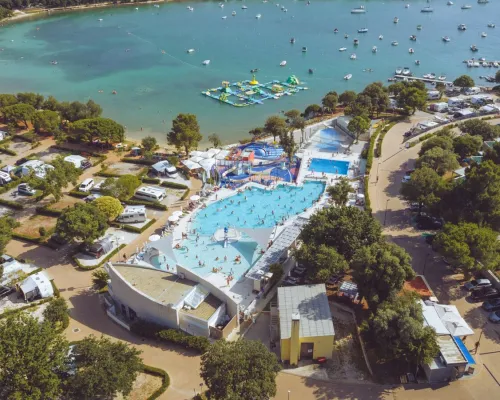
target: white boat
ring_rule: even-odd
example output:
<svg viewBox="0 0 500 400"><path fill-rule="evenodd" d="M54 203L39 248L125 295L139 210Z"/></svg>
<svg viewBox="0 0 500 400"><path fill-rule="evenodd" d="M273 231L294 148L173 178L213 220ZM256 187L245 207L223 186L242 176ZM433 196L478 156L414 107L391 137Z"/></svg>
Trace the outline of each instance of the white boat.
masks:
<svg viewBox="0 0 500 400"><path fill-rule="evenodd" d="M411 5L407 3L405 6L405 8L409 8L410 6Z"/></svg>
<svg viewBox="0 0 500 400"><path fill-rule="evenodd" d="M220 3L219 6L220 8L224 8L224 4Z"/></svg>
<svg viewBox="0 0 500 400"><path fill-rule="evenodd" d="M412 35L408 38L412 41L416 41L417 39L416 35Z"/></svg>
<svg viewBox="0 0 500 400"><path fill-rule="evenodd" d="M377 53L378 49L377 50L377 46L373 46L372 49L372 53Z"/></svg>
<svg viewBox="0 0 500 400"><path fill-rule="evenodd" d="M443 81L447 80L446 79L446 76L442 75L441 74L438 78L438 80Z"/></svg>
<svg viewBox="0 0 500 400"><path fill-rule="evenodd" d="M194 8L190 6L187 6L187 9L190 11L194 11Z"/></svg>
<svg viewBox="0 0 500 400"><path fill-rule="evenodd" d="M415 60L415 65L420 65L420 60Z"/></svg>
<svg viewBox="0 0 500 400"><path fill-rule="evenodd" d="M355 53L353 53L352 55L351 53L350 59L352 60L356 60L357 57Z"/></svg>
<svg viewBox="0 0 500 400"><path fill-rule="evenodd" d="M479 50L476 45L471 45L470 48L471 51L476 52Z"/></svg>
<svg viewBox="0 0 500 400"><path fill-rule="evenodd" d="M396 76L397 75L401 75L403 70L403 68L399 67L397 67L395 71Z"/></svg>
<svg viewBox="0 0 500 400"><path fill-rule="evenodd" d="M433 79L437 76L433 73L427 73L429 74L425 74L424 73L423 78L428 79Z"/></svg>
<svg viewBox="0 0 500 400"><path fill-rule="evenodd" d="M413 48L409 48L408 52L411 54L413 54L415 52Z"/></svg>
<svg viewBox="0 0 500 400"><path fill-rule="evenodd" d="M467 63L467 67L469 67L469 68L474 66L474 62L472 60L468 60Z"/></svg>
<svg viewBox="0 0 500 400"><path fill-rule="evenodd" d="M462 6L461 7L462 10L470 9L472 8L471 5L464 5Z"/></svg>
<svg viewBox="0 0 500 400"><path fill-rule="evenodd" d="M454 3L452 1L448 1L447 4L449 6L453 5Z"/></svg>
<svg viewBox="0 0 500 400"><path fill-rule="evenodd" d="M368 31L368 29L366 28L360 28L362 29L358 29L358 33L367 33Z"/></svg>
<svg viewBox="0 0 500 400"><path fill-rule="evenodd" d="M396 41L392 41L391 44L393 46L398 46L398 42Z"/></svg>
<svg viewBox="0 0 500 400"><path fill-rule="evenodd" d="M233 11L232 14L232 16L236 16L236 11Z"/></svg>
<svg viewBox="0 0 500 400"><path fill-rule="evenodd" d="M498 68L499 66L498 62L494 61L496 62L493 62L493 67Z"/></svg>
<svg viewBox="0 0 500 400"><path fill-rule="evenodd" d="M344 37L346 39L350 36L347 34L345 34Z"/></svg>
<svg viewBox="0 0 500 400"><path fill-rule="evenodd" d="M422 30L422 25L417 25L417 30Z"/></svg>
<svg viewBox="0 0 500 400"><path fill-rule="evenodd" d="M496 25L493 23L488 23L487 27L488 26L490 28L495 28Z"/></svg>
<svg viewBox="0 0 500 400"><path fill-rule="evenodd" d="M160 5L155 4L154 7L155 8L160 8Z"/></svg>
<svg viewBox="0 0 500 400"><path fill-rule="evenodd" d="M261 17L261 14L257 14L255 18L258 19L262 18Z"/></svg>
<svg viewBox="0 0 500 400"><path fill-rule="evenodd" d="M284 60L280 62L280 65L281 67L286 66L287 62L288 61Z"/></svg>
<svg viewBox="0 0 500 400"><path fill-rule="evenodd" d="M445 42L450 42L451 39L447 36L443 36L445 37L442 37L442 40Z"/></svg>
<svg viewBox="0 0 500 400"><path fill-rule="evenodd" d="M474 61L473 63L473 67L479 67L480 65L478 61Z"/></svg>
<svg viewBox="0 0 500 400"><path fill-rule="evenodd" d="M402 75L407 76L411 76L411 72L409 68L408 67L404 67L402 73Z"/></svg>
<svg viewBox="0 0 500 400"><path fill-rule="evenodd" d="M465 24L461 24L458 26L458 30L465 31L467 28Z"/></svg>
<svg viewBox="0 0 500 400"><path fill-rule="evenodd" d="M342 47L338 49L340 50L338 51L342 52L347 50L347 48L346 47Z"/></svg>
<svg viewBox="0 0 500 400"><path fill-rule="evenodd" d="M434 11L432 7L428 6L427 6L421 9L422 14L423 13L432 13Z"/></svg>
<svg viewBox="0 0 500 400"><path fill-rule="evenodd" d="M227 16L222 16L222 19L227 19Z"/></svg>
<svg viewBox="0 0 500 400"><path fill-rule="evenodd" d="M346 80L350 80L352 78L352 74L346 74L348 75L344 76L345 81Z"/></svg>
<svg viewBox="0 0 500 400"><path fill-rule="evenodd" d="M247 6L243 5L241 8L245 10L245 9L249 8Z"/></svg>
<svg viewBox="0 0 500 400"><path fill-rule="evenodd" d="M394 17L393 21L394 23L398 23L399 22L399 18L398 17Z"/></svg>
<svg viewBox="0 0 500 400"><path fill-rule="evenodd" d="M195 49L191 49L193 48L189 49L188 48L187 53L191 53L195 52Z"/></svg>
<svg viewBox="0 0 500 400"><path fill-rule="evenodd" d="M383 40L383 35L379 35L378 39L381 40Z"/></svg>
<svg viewBox="0 0 500 400"><path fill-rule="evenodd" d="M205 60L201 63L204 65L209 65L210 64L210 60Z"/></svg>
<svg viewBox="0 0 500 400"><path fill-rule="evenodd" d="M357 7L353 9L351 9L351 14L357 14L366 13L365 7L364 6L360 6L358 7Z"/></svg>
<svg viewBox="0 0 500 400"><path fill-rule="evenodd" d="M477 3L480 4L485 4L489 3L489 0L477 0Z"/></svg>
<svg viewBox="0 0 500 400"><path fill-rule="evenodd" d="M486 38L487 36L488 35L484 32L482 32L481 35L482 38Z"/></svg>
<svg viewBox="0 0 500 400"><path fill-rule="evenodd" d="M102 22L104 20L101 18L99 18L98 21Z"/></svg>

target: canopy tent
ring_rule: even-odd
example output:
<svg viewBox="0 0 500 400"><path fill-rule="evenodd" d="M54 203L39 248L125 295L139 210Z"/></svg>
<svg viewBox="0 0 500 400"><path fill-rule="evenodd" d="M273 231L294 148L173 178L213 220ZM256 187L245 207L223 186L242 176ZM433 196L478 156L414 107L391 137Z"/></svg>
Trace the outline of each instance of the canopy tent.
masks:
<svg viewBox="0 0 500 400"><path fill-rule="evenodd" d="M221 150L216 148L212 148L210 149L205 153L210 154L213 156L218 154Z"/></svg>
<svg viewBox="0 0 500 400"><path fill-rule="evenodd" d="M150 242L154 242L158 241L161 237L158 234L154 234L150 236L149 239Z"/></svg>
<svg viewBox="0 0 500 400"><path fill-rule="evenodd" d="M178 216L178 217L182 216L183 212L179 210L175 211L172 213L172 216Z"/></svg>
<svg viewBox="0 0 500 400"><path fill-rule="evenodd" d="M466 336L474 334L474 332L464 320L455 306L449 305L443 305L428 301L420 301L423 310L424 320L424 325L433 327L438 335L445 335L450 334L453 336Z"/></svg>
<svg viewBox="0 0 500 400"><path fill-rule="evenodd" d="M189 159L193 162L198 163L202 160L204 160L204 158L200 156L193 156Z"/></svg>
<svg viewBox="0 0 500 400"><path fill-rule="evenodd" d="M179 216L177 215L171 215L168 219L169 222L175 222L179 221Z"/></svg>
<svg viewBox="0 0 500 400"><path fill-rule="evenodd" d="M240 231L244 233L258 243L259 246L264 249L267 249L269 241L269 239L275 228L273 227L269 227L267 228L239 228L239 232Z"/></svg>
<svg viewBox="0 0 500 400"><path fill-rule="evenodd" d="M200 156L203 152L195 150L193 151L192 151L188 154L192 157Z"/></svg>
<svg viewBox="0 0 500 400"><path fill-rule="evenodd" d="M190 198L191 201L195 201L195 202L200 200L200 196L198 195L192 195Z"/></svg>
<svg viewBox="0 0 500 400"><path fill-rule="evenodd" d="M199 156L205 159L209 159L213 158L215 154L211 153L210 154L207 150L207 152L202 152Z"/></svg>
<svg viewBox="0 0 500 400"><path fill-rule="evenodd" d="M170 169L172 168L171 164L168 161L164 160L162 161L160 161L152 165L151 167L155 172L160 173L165 173Z"/></svg>
<svg viewBox="0 0 500 400"><path fill-rule="evenodd" d="M190 170L200 169L202 168L200 164L193 162L190 160L184 160L183 159L182 164Z"/></svg>
<svg viewBox="0 0 500 400"><path fill-rule="evenodd" d="M230 150L221 150L215 157L216 160L222 160L226 158L231 152Z"/></svg>
<svg viewBox="0 0 500 400"><path fill-rule="evenodd" d="M173 250L173 235L169 235L169 236L161 238L161 239L155 242L151 246L164 254L169 258L173 260L177 264L177 260L175 254Z"/></svg>
<svg viewBox="0 0 500 400"><path fill-rule="evenodd" d="M215 159L206 159L201 161L200 160L199 165L208 173L210 173L210 171L215 163L216 162Z"/></svg>

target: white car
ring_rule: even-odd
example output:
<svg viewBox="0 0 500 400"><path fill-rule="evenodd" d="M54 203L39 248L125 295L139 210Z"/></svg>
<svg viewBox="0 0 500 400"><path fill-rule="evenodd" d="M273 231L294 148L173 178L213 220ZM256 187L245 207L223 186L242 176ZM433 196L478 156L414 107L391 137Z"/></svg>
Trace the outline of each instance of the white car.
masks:
<svg viewBox="0 0 500 400"><path fill-rule="evenodd" d="M405 175L402 180L402 183L406 183L410 181L411 177L410 175Z"/></svg>
<svg viewBox="0 0 500 400"><path fill-rule="evenodd" d="M500 323L500 311L494 311L496 312L492 312L489 316L489 321L496 324L499 323Z"/></svg>
<svg viewBox="0 0 500 400"><path fill-rule="evenodd" d="M487 279L476 279L478 280L473 280L464 284L464 289L468 290L466 291L471 291L476 289L483 288L491 287L492 286L491 282Z"/></svg>

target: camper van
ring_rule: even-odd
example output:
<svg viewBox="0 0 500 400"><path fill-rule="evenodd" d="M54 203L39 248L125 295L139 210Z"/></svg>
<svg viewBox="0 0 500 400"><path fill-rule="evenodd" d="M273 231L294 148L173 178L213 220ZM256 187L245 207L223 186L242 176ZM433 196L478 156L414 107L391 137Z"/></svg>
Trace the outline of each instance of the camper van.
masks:
<svg viewBox="0 0 500 400"><path fill-rule="evenodd" d="M127 206L122 213L116 218L116 222L123 223L139 223L147 221L146 208L144 205L139 205L137 206Z"/></svg>
<svg viewBox="0 0 500 400"><path fill-rule="evenodd" d="M8 173L1 171L0 172L0 185L2 185L2 186L12 181L11 177Z"/></svg>
<svg viewBox="0 0 500 400"><path fill-rule="evenodd" d="M145 186L147 187L142 187L137 190L135 194L135 197L139 199L150 201L162 201L166 196L166 191L163 189L155 187L149 186Z"/></svg>
<svg viewBox="0 0 500 400"><path fill-rule="evenodd" d="M91 189L94 185L94 180L91 178L87 178L81 183L78 189L81 192L87 192L91 190Z"/></svg>
<svg viewBox="0 0 500 400"><path fill-rule="evenodd" d="M427 100L434 100L439 99L441 98L441 94L440 92L436 90L432 90L427 92Z"/></svg>

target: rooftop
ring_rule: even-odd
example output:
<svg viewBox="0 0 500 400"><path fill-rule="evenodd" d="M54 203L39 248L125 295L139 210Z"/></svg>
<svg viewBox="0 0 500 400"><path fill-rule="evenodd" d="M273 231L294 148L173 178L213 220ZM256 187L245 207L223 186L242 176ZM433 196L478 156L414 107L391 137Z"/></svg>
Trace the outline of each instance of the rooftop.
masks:
<svg viewBox="0 0 500 400"><path fill-rule="evenodd" d="M334 329L330 309L326 293L326 288L324 284L318 284L314 285L307 285L278 288L278 304L279 310L281 339L286 339L291 337L291 329L292 319L294 315L299 314L300 322L300 328L299 333L300 337L334 336Z"/></svg>
<svg viewBox="0 0 500 400"><path fill-rule="evenodd" d="M199 318L203 320L208 320L220 306L223 302L211 294L210 294L203 302L199 304L197 308L188 310L184 309L181 312L192 315Z"/></svg>
<svg viewBox="0 0 500 400"><path fill-rule="evenodd" d="M437 336L437 343L439 346L441 354L443 358L447 365L463 363L467 363L467 361L463 355L459 348L451 336L450 334L445 336Z"/></svg>
<svg viewBox="0 0 500 400"><path fill-rule="evenodd" d="M139 291L162 304L177 304L185 298L198 283L186 279L182 279L178 276L167 272L155 269L123 264L113 264L112 267L132 286Z"/></svg>

